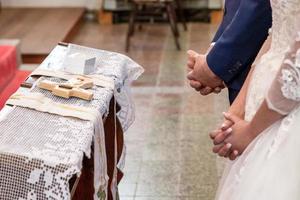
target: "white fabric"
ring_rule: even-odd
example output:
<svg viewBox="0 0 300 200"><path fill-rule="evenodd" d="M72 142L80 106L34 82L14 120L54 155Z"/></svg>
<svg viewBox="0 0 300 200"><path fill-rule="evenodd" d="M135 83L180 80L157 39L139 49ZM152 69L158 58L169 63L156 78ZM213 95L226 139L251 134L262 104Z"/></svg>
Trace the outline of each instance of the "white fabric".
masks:
<svg viewBox="0 0 300 200"><path fill-rule="evenodd" d="M94 166L95 164L94 171L94 189L95 187L94 200L102 199L100 199L100 197L101 193L105 193L106 196L107 194L107 186L109 177L107 175L107 169L106 167L102 167L103 165L107 166L106 153L105 149L103 148L103 144L105 144L104 131L104 129L101 115L98 115L94 120L95 133L94 138Z"/></svg>
<svg viewBox="0 0 300 200"><path fill-rule="evenodd" d="M68 180L75 174L79 173L82 166L83 152L90 158L90 146L92 142L94 133L93 123L73 118L68 118L19 107L15 107L0 124L1 131L0 138L0 175L1 179L0 184L0 191L2 199L11 199L26 198L30 193L42 197L39 199L70 199ZM45 179L46 185L41 182Z"/></svg>
<svg viewBox="0 0 300 200"><path fill-rule="evenodd" d="M9 100L5 103L11 105L16 106L33 109L41 112L45 112L58 115L60 116L71 117L75 117L79 119L94 121L97 117L99 115L100 115L98 111L94 109L70 105L66 105L61 103L54 102L54 101L44 96L43 94L39 93L26 93L28 94L15 93L15 94L11 96Z"/></svg>
<svg viewBox="0 0 300 200"><path fill-rule="evenodd" d="M246 104L246 113L245 118L248 122L253 118L259 107L268 94L268 100L270 108L287 115L285 118L277 122L264 131L253 141L236 161L229 161L223 175L218 191L216 199L221 200L299 200L300 198L300 158L297 153L300 152L300 114L299 101L297 93L300 89L299 85L300 77L296 76L289 80L282 76L285 70L300 70L292 67L291 63L284 64L286 52L288 57L294 51L291 51L291 45L295 44L297 33L300 29L300 0L271 0L273 16L272 37L271 49L263 56L255 68L253 73L248 92ZM286 92L296 88L297 92ZM290 106L287 102L293 102L293 106ZM279 77L283 82L278 82ZM293 59L292 63L298 62Z"/></svg>

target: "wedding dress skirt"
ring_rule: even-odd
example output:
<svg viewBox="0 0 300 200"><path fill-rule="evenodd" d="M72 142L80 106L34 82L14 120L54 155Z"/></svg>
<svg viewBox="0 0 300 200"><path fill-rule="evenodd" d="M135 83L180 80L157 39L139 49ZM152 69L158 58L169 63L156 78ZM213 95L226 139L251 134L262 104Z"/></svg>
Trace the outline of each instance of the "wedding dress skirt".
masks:
<svg viewBox="0 0 300 200"><path fill-rule="evenodd" d="M243 153L236 161L228 163L224 171L224 175L220 183L217 199L228 200L300 200L300 158L299 154L300 150L300 109L298 109L282 120L274 124L257 137L247 148Z"/></svg>
<svg viewBox="0 0 300 200"><path fill-rule="evenodd" d="M300 107L298 106L288 112L286 117L272 125L258 136L235 161L228 161L219 185L216 200L300 200ZM284 61L285 55L291 45L295 40L300 29L300 0L271 0L273 16L272 35L272 42L270 50L263 56L254 70L248 91L245 110L246 112L245 120L250 121L257 111L262 102L266 98L270 88ZM297 79L295 84L290 84L286 81L286 87L296 87L296 93L300 94L300 59L295 61L295 70L298 74ZM295 99L299 100L299 96ZM294 53L300 53L300 51Z"/></svg>

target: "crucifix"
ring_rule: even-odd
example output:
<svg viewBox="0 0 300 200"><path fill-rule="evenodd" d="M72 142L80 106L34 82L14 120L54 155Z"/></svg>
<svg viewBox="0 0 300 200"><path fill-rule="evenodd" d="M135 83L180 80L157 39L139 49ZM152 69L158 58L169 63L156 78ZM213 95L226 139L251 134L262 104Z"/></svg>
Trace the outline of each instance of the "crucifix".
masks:
<svg viewBox="0 0 300 200"><path fill-rule="evenodd" d="M43 80L38 83L38 87L52 92L53 95L65 98L76 97L81 99L88 100L90 101L93 97L93 92L86 89L89 89L93 87L93 80L89 78L81 76L80 76L73 78L64 83L58 83L47 80Z"/></svg>

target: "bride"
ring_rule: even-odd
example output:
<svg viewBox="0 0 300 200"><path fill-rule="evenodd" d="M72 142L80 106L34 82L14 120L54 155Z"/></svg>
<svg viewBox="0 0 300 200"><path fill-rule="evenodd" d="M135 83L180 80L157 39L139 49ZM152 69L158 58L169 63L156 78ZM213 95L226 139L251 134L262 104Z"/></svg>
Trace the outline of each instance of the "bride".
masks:
<svg viewBox="0 0 300 200"><path fill-rule="evenodd" d="M225 121L222 126L210 134L215 144L213 151L221 156L227 157L235 161L229 161L226 167L217 192L216 200L300 200L300 194L300 82L300 0L271 0L273 19L272 32L270 36L271 40L269 49L260 59L255 67L253 67L239 95L227 113L224 113ZM243 114L234 113L234 110L244 110Z"/></svg>

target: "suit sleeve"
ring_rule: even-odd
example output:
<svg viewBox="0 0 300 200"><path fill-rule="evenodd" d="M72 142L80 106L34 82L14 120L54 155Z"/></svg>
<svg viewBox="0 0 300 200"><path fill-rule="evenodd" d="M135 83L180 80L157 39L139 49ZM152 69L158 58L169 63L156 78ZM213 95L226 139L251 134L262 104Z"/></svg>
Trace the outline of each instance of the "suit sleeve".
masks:
<svg viewBox="0 0 300 200"><path fill-rule="evenodd" d="M242 0L238 9L230 24L226 28L215 44L211 51L207 56L207 62L211 70L226 83L230 82L239 72L244 71L247 64L252 63L268 35L268 30L271 26L272 18L270 2L267 0Z"/></svg>
<svg viewBox="0 0 300 200"><path fill-rule="evenodd" d="M215 43L219 38L222 34L225 28L226 24L224 17L223 18L223 19L220 25L219 26L217 31L212 41L212 43Z"/></svg>

